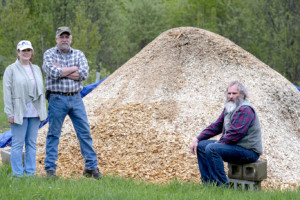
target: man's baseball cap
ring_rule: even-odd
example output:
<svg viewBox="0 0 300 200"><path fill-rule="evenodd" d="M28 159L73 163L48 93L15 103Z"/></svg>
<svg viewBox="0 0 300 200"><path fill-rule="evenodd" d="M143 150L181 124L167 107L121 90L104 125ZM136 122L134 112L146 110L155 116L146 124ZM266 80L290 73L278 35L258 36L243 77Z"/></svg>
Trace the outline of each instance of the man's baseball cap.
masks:
<svg viewBox="0 0 300 200"><path fill-rule="evenodd" d="M71 31L69 27L63 26L61 27L59 27L56 32L56 37L60 36L62 33L69 33L67 34L71 35Z"/></svg>
<svg viewBox="0 0 300 200"><path fill-rule="evenodd" d="M33 48L31 42L27 40L23 40L19 42L17 46L17 50L20 50L21 51L25 49L29 49L33 50Z"/></svg>

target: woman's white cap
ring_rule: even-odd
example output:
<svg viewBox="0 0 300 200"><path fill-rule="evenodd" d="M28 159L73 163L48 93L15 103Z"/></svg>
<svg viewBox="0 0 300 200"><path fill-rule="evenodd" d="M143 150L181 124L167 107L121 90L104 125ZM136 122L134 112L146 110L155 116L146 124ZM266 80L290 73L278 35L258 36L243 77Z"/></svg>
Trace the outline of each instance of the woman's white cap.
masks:
<svg viewBox="0 0 300 200"><path fill-rule="evenodd" d="M23 40L19 42L17 46L17 50L20 50L21 51L25 49L32 49L33 51L33 48L30 41L27 40Z"/></svg>

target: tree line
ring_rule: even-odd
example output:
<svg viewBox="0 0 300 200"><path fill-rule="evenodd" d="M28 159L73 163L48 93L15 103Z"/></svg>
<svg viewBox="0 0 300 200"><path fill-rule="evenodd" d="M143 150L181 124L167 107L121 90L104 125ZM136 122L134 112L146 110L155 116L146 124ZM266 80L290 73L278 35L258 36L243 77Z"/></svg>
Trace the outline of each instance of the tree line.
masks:
<svg viewBox="0 0 300 200"><path fill-rule="evenodd" d="M300 85L300 0L167 0L44 0L1 0L0 10L0 74L4 73L5 67L16 60L16 46L19 41L25 39L32 41L35 51L35 63L41 66L43 53L46 49L55 46L55 32L58 26L68 26L72 29L73 41L73 47L82 50L85 54L88 60L90 68L90 82L94 81L95 72L100 70L103 76L110 74L132 57L161 33L171 28L185 26L197 27L211 31L224 36L251 53L295 84Z"/></svg>

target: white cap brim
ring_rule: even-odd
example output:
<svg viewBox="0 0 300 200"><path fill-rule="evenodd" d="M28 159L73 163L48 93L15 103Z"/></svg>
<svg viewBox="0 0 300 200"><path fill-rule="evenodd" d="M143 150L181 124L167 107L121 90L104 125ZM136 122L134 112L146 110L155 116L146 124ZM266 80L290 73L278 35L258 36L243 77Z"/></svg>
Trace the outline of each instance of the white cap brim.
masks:
<svg viewBox="0 0 300 200"><path fill-rule="evenodd" d="M19 48L17 49L20 50L21 50L21 51L25 49L29 49L33 50L32 46L28 45L24 45Z"/></svg>

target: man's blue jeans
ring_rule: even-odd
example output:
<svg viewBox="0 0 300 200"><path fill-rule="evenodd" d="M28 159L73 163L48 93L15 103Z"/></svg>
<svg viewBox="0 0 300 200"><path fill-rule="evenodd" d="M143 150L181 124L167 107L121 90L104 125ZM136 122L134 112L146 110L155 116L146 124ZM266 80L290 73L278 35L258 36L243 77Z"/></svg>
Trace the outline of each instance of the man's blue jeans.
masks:
<svg viewBox="0 0 300 200"><path fill-rule="evenodd" d="M22 125L17 124L11 125L12 140L11 155L11 163L13 176L22 177L24 173L29 176L35 175L36 167L36 143L39 125L40 124L39 117L29 118L24 117ZM25 159L24 161L25 167L23 167L23 156L22 158L24 142L25 144Z"/></svg>
<svg viewBox="0 0 300 200"><path fill-rule="evenodd" d="M86 112L80 93L70 96L63 95L57 94L50 94L49 101L48 111L49 123L49 128L46 140L46 146L45 169L46 171L51 170L56 170L57 165L55 163L57 159L58 155L58 148L59 140L61 133L62 125L67 114L71 119L79 141L82 156L85 158L85 167L88 169L93 169L97 168L97 155L92 146L92 140Z"/></svg>
<svg viewBox="0 0 300 200"><path fill-rule="evenodd" d="M215 184L218 186L228 186L228 182L224 168L223 161L232 163L237 164L244 164L254 162L258 160L259 156L256 152L240 147L236 145L231 145L219 143L215 143L217 140L203 140L198 142L197 153L197 158L202 181L205 184Z"/></svg>

